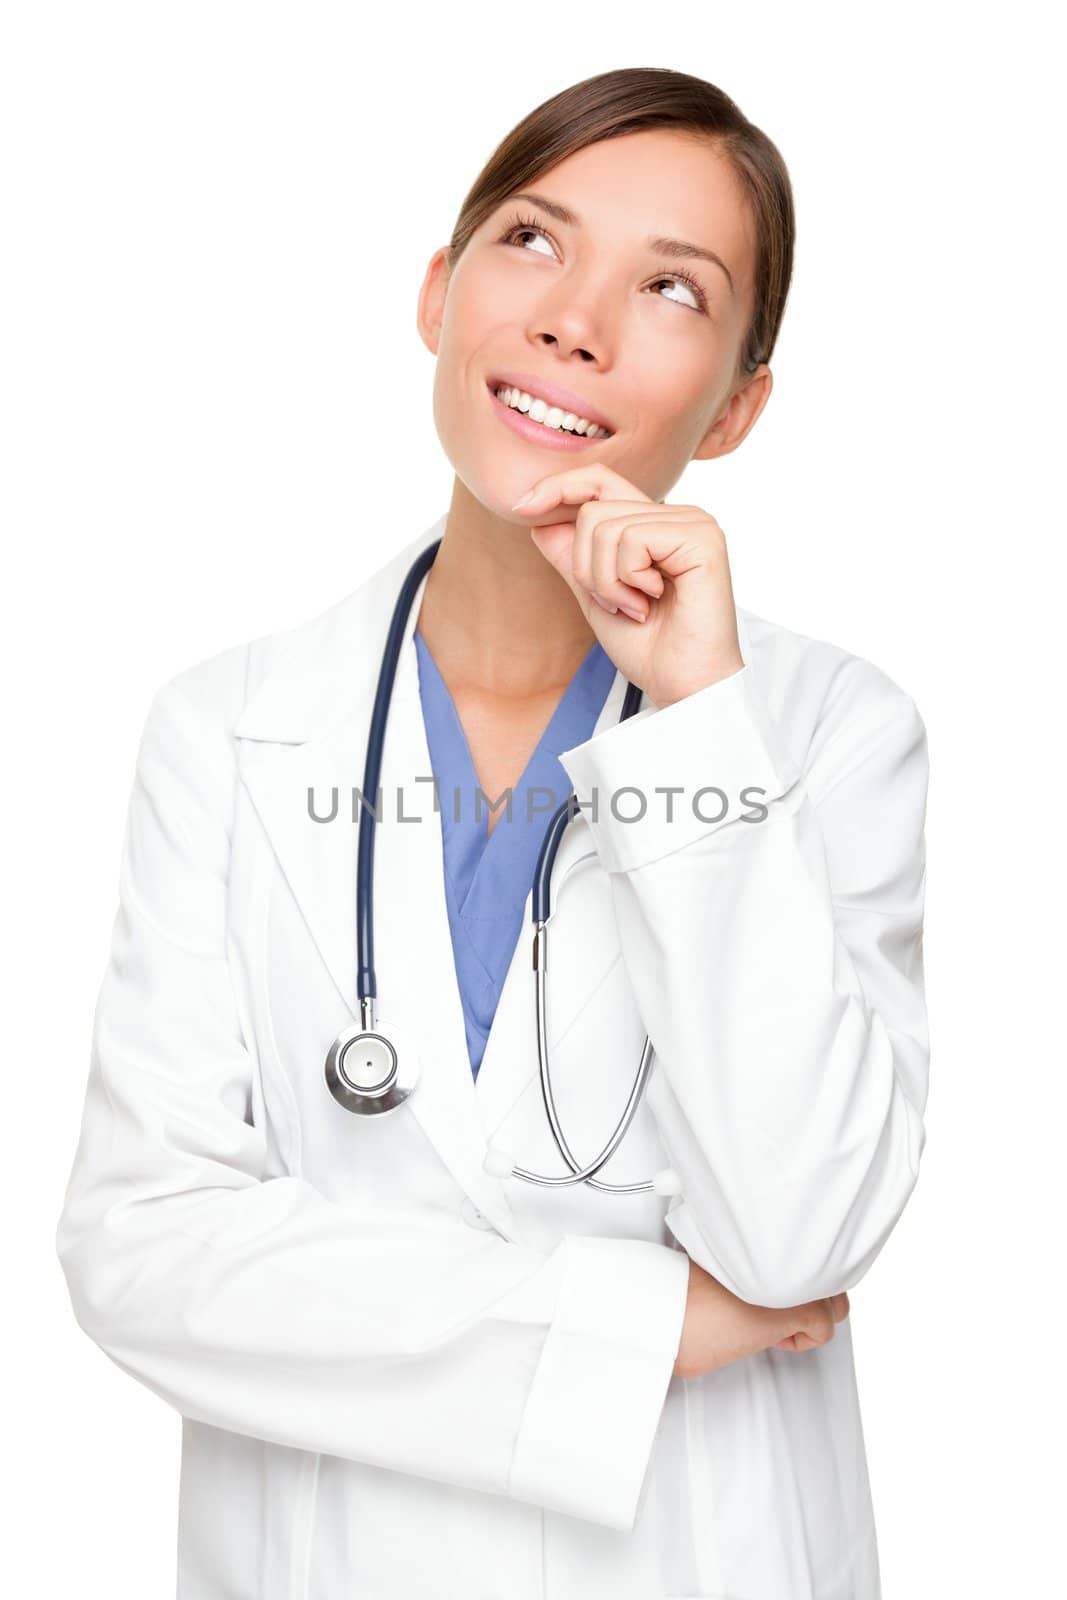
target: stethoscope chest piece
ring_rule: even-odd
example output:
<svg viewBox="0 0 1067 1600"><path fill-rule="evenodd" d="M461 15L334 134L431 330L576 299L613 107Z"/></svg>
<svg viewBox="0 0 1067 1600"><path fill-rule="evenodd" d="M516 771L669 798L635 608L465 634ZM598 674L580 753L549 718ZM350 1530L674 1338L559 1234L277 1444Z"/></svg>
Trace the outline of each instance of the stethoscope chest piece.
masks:
<svg viewBox="0 0 1067 1600"><path fill-rule="evenodd" d="M368 1029L357 1021L335 1038L326 1056L325 1079L332 1096L343 1108L355 1114L368 1116L385 1114L402 1104L417 1086L419 1072L415 1051L400 1042L394 1027Z"/></svg>

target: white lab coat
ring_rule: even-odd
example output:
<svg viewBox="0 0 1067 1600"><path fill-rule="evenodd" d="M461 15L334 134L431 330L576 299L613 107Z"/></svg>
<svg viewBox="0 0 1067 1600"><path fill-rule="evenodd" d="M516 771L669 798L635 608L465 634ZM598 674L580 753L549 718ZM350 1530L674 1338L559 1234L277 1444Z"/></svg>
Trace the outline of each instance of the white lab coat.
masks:
<svg viewBox="0 0 1067 1600"><path fill-rule="evenodd" d="M355 1118L329 1097L322 1070L330 1040L355 1017L357 828L351 820L385 633L400 582L417 551L444 532L444 515L352 594L309 624L220 653L165 684L147 715L128 815L112 950L97 1009L82 1129L56 1239L78 1322L111 1359L182 1413L178 1600L674 1600L878 1600L878 1559L853 1363L851 1317L810 1353L769 1350L697 1379L673 1378L691 1256L745 1301L783 1307L853 1288L873 1263L913 1190L923 1146L928 1056L921 945L927 769L924 727L912 699L871 663L737 609L744 671L616 728L626 681L618 674L592 738L560 757L581 799L599 790L599 815L572 820L555 865L547 1013L557 1096L574 1153L589 1160L618 1120L648 1030L658 1055L643 1107L604 1179L640 1182L669 1163L683 1181L680 1197L547 1190L483 1170L488 1139L542 1173L564 1170L543 1115L537 1072L530 934L521 932L477 1081L471 1077L443 889L441 835L418 692L412 607L387 728L374 897L379 1009L418 1049L424 1075L412 1098L387 1118ZM660 786L684 787L671 823ZM765 821L740 820L762 798Z"/></svg>

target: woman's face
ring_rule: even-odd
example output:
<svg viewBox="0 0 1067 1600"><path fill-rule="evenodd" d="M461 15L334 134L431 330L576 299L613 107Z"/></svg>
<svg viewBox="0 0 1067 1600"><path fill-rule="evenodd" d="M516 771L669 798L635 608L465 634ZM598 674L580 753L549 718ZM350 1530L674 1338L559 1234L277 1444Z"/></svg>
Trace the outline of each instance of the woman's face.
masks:
<svg viewBox="0 0 1067 1600"><path fill-rule="evenodd" d="M473 235L449 278L443 249L434 253L419 297L419 331L435 355L434 414L439 436L456 473L479 502L505 518L515 500L538 478L591 461L604 461L657 501L663 499L690 460L724 454L741 442L770 394L770 369L736 378L742 343L754 309L755 237L750 211L731 167L712 145L675 130L655 130L604 141L570 156L497 208ZM611 435L586 439L531 419L493 396L503 382L608 427Z"/></svg>

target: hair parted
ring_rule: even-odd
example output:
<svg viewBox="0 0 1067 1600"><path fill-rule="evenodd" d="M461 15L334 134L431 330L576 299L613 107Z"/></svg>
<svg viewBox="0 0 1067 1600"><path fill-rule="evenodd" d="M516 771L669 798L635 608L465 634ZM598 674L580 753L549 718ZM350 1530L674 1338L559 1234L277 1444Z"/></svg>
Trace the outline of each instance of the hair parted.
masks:
<svg viewBox="0 0 1067 1600"><path fill-rule="evenodd" d="M768 136L751 122L722 90L703 79L667 68L627 68L605 72L571 85L536 107L509 132L492 153L462 203L446 257L452 271L474 232L502 202L563 160L597 142L655 128L673 128L710 141L731 164L751 208L756 237L755 310L741 352L739 371L749 374L771 357L782 321L792 273L795 235L795 216L791 181L782 155Z"/></svg>

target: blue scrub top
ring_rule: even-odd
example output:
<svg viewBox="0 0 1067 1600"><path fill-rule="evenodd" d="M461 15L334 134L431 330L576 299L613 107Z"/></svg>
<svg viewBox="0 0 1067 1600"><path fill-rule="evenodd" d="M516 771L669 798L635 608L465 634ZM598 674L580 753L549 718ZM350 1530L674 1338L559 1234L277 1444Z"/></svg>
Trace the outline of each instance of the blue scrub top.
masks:
<svg viewBox="0 0 1067 1600"><path fill-rule="evenodd" d="M433 774L438 780L443 837L446 902L472 1072L476 1080L504 981L515 951L540 848L552 815L571 793L572 786L557 754L590 739L615 677L616 666L597 641L593 644L564 693L512 793L510 819L506 805L499 807L491 835L488 830L488 802L475 804L480 785L456 706L419 629L415 629L420 697Z"/></svg>

